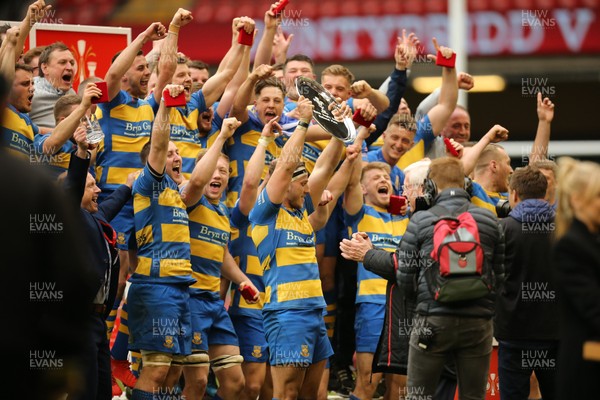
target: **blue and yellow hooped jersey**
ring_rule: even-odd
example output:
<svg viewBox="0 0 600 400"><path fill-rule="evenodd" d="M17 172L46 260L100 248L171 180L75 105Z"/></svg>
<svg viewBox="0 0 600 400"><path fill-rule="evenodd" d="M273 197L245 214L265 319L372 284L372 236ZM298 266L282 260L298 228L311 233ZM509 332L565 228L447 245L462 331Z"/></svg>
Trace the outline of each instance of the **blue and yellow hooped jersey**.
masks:
<svg viewBox="0 0 600 400"><path fill-rule="evenodd" d="M39 134L39 129L31 120L28 114L19 112L14 106L8 104L2 112L2 130L0 138L0 144L7 149L14 155L22 159L29 159L34 153L33 143L35 135Z"/></svg>
<svg viewBox="0 0 600 400"><path fill-rule="evenodd" d="M309 211L306 207L313 208L308 195L305 200L305 205L300 209L288 209L283 206L271 202L265 188L258 196L256 203L249 216L252 227L252 238L257 248L260 262L264 271L265 299L264 310L293 309L325 309L326 305L323 296L316 256L314 231L308 219Z"/></svg>
<svg viewBox="0 0 600 400"><path fill-rule="evenodd" d="M47 166L51 173L51 176L55 177L68 170L71 154L78 147L70 140L63 144L61 148L55 150L49 155L43 153L43 146L45 142L50 136L50 134L36 134L34 140L34 147L36 155L35 156L36 162Z"/></svg>
<svg viewBox="0 0 600 400"><path fill-rule="evenodd" d="M182 157L182 172L185 178L189 179L193 170L198 153L201 149L206 147L206 137L203 144L203 139L199 136L198 119L200 114L207 110L204 98L201 90L192 94L190 100L185 107L174 107L169 110L170 134L170 140L174 142L178 148L180 156Z"/></svg>
<svg viewBox="0 0 600 400"><path fill-rule="evenodd" d="M215 300L219 300L221 270L227 245L230 237L230 231L229 212L223 203L212 203L203 195L197 203L187 209L189 217L192 276L196 281L190 288L190 294L205 294L210 296Z"/></svg>
<svg viewBox="0 0 600 400"><path fill-rule="evenodd" d="M96 163L96 176L99 186L102 190L102 198L114 191L121 184L126 182L128 174L144 167L140 159L140 152L142 148L150 139L155 112L157 106L152 97L152 105L148 100L136 99L122 89L110 103L99 103L96 113L105 136L98 148Z"/></svg>
<svg viewBox="0 0 600 400"><path fill-rule="evenodd" d="M146 165L135 181L133 187L133 199L135 230L138 253L138 265L134 274L130 277L131 282L158 283L176 283L189 284L193 282L190 260L190 232L188 222L188 215L176 183L166 174L159 174L153 171Z"/></svg>
<svg viewBox="0 0 600 400"><path fill-rule="evenodd" d="M407 216L394 215L389 213L385 210L378 207L365 204L355 215L350 215L344 212L344 217L350 235L359 231L367 233L375 248L384 250L390 252L394 252L397 248L406 230L409 220ZM358 263L357 282L357 290L356 303L367 303L386 304L386 293L387 281L376 274L365 269L363 263Z"/></svg>
<svg viewBox="0 0 600 400"><path fill-rule="evenodd" d="M489 210L495 215L497 215L496 208L497 203L501 200L508 200L508 193L498 192L489 192L484 189L481 185L474 181L472 183L472 189L473 193L471 198L471 202L475 205Z"/></svg>
<svg viewBox="0 0 600 400"><path fill-rule="evenodd" d="M239 197L245 172L245 167L252 155L258 143L264 126L254 111L248 111L249 119L237 129L233 136L228 140L225 152L230 157L230 177L227 190L227 196L226 205L231 210ZM264 178L268 171L268 167L272 160L280 155L282 148L288 137L281 137L270 143L267 148L265 160L265 165L262 178ZM280 119L279 124L283 126L291 121L296 121L283 115Z"/></svg>
<svg viewBox="0 0 600 400"><path fill-rule="evenodd" d="M263 278L263 269L260 262L256 248L251 235L252 230L248 216L243 215L239 209L238 202L236 204L232 210L231 215L232 233L229 248L231 254L234 258L240 269L246 275L259 291L259 302L250 305L241 295L236 284L232 283L231 298L231 302L228 312L233 315L241 315L262 318L262 309L264 304L265 288Z"/></svg>

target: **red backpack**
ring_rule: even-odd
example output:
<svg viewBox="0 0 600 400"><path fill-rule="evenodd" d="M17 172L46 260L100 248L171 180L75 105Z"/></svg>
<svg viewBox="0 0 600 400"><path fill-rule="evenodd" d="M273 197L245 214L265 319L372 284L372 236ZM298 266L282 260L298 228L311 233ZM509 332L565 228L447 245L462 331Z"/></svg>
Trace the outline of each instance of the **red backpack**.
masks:
<svg viewBox="0 0 600 400"><path fill-rule="evenodd" d="M434 300L446 303L477 299L485 296L491 292L492 286L491 271L480 242L479 232L476 222L473 217L468 211L469 203L452 213L440 205L433 206L429 211L438 217L435 223L433 238L433 249L430 255L435 262L429 269L428 279L428 287Z"/></svg>

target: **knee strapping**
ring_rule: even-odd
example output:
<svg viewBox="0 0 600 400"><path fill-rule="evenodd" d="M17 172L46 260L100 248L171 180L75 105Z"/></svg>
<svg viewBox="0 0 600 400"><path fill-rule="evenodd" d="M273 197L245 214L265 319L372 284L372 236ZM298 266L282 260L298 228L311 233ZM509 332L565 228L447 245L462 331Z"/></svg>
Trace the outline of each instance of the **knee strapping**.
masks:
<svg viewBox="0 0 600 400"><path fill-rule="evenodd" d="M174 358L173 354L141 350L142 357L142 361L144 366L170 366Z"/></svg>
<svg viewBox="0 0 600 400"><path fill-rule="evenodd" d="M224 355L215 358L209 362L214 372L231 367L242 364L244 360L243 356L239 355Z"/></svg>
<svg viewBox="0 0 600 400"><path fill-rule="evenodd" d="M197 351L185 357L183 361L183 365L187 367L206 367L210 365L208 353L204 351Z"/></svg>

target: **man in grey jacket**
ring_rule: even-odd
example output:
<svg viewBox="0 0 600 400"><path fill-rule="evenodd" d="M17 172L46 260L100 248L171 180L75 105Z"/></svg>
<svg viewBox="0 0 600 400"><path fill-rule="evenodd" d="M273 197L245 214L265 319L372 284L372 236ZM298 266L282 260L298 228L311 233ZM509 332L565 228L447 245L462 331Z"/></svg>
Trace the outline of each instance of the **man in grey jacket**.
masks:
<svg viewBox="0 0 600 400"><path fill-rule="evenodd" d="M429 269L438 267L431 255L433 249L434 227L439 218L437 214L427 210L415 213L397 250L392 254L373 249L367 251L364 258L365 267L383 264L393 264L397 271L398 282L408 295L416 298L416 316L413 322L409 349L407 399L424 398L433 398L440 375L447 360L451 358L455 361L459 385L459 395L461 399L484 399L492 345L493 325L492 320L495 310L495 296L504 276L504 236L496 217L489 211L470 204L469 196L464 189L464 171L459 160L448 158L440 158L432 161L429 171L431 203L442 207L452 214L464 208L472 216L476 224L484 256L484 269L491 271L492 287L487 295L474 299L445 303L434 299L429 288ZM359 252L372 245L360 232L353 235L353 251Z"/></svg>
<svg viewBox="0 0 600 400"><path fill-rule="evenodd" d="M32 121L41 127L51 129L55 127L55 122L53 112L56 101L63 96L69 94L76 94L72 87L77 69L74 56L69 48L63 42L56 42L46 47L40 56L39 61L39 71L40 75L34 79L34 84L35 88L30 115Z"/></svg>

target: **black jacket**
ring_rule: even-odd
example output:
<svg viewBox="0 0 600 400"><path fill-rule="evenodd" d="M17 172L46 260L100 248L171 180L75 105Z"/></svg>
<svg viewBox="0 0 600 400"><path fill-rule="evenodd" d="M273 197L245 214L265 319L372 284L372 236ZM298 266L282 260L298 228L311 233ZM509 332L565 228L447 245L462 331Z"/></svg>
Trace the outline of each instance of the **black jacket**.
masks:
<svg viewBox="0 0 600 400"><path fill-rule="evenodd" d="M521 201L510 213L508 217L501 220L506 240L506 254L505 261L506 277L504 285L497 298L494 336L499 340L520 340L533 341L558 340L558 299L555 267L551 263L551 242L554 229L554 209L547 201L535 199Z"/></svg>
<svg viewBox="0 0 600 400"><path fill-rule="evenodd" d="M411 322L414 314L415 304L404 293L397 283L396 278L397 263L371 263L365 258L363 265L368 270L380 276L388 281L386 291L386 310L383 328L373 360L372 373L392 373L396 374L407 375L408 354Z"/></svg>
<svg viewBox="0 0 600 400"><path fill-rule="evenodd" d="M98 212L93 214L79 206L84 193L90 160L77 157L74 152L71 157L65 185L71 196L72 205L80 210L80 215L89 246L89 261L96 273L95 278L94 293L98 292L105 278L106 270L111 269L108 297L105 302L106 308L104 319L108 316L115 300L117 289L120 266L116 247L108 246L104 234L104 229L101 222L108 224L118 213L131 196L131 189L123 184L101 203L98 206Z"/></svg>
<svg viewBox="0 0 600 400"><path fill-rule="evenodd" d="M433 246L433 231L435 223L438 217L428 210L424 210L414 214L396 252L392 254L370 250L365 256L365 263L376 263L393 264L393 254L398 260L398 266L397 279L399 284L409 298L416 298L416 312L421 315L447 315L469 317L490 318L494 315L496 291L492 291L489 295L480 299L449 304L437 302L431 297L425 275L426 268L431 266L433 262L430 256ZM435 202L450 211L454 211L467 204L468 210L473 216L478 226L481 244L485 254L485 262L490 263L493 270L495 290L501 285L504 275L504 235L496 217L489 211L471 204L469 196L465 190L458 188L454 189L446 189L435 198Z"/></svg>
<svg viewBox="0 0 600 400"><path fill-rule="evenodd" d="M600 375L600 362L584 361L582 356L583 342L591 340L600 340L600 235L590 233L582 222L574 220L569 230L556 244L552 258L558 273L558 282L560 301L560 339L558 361L559 386L557 395L558 399L587 399L596 398L598 382Z"/></svg>

